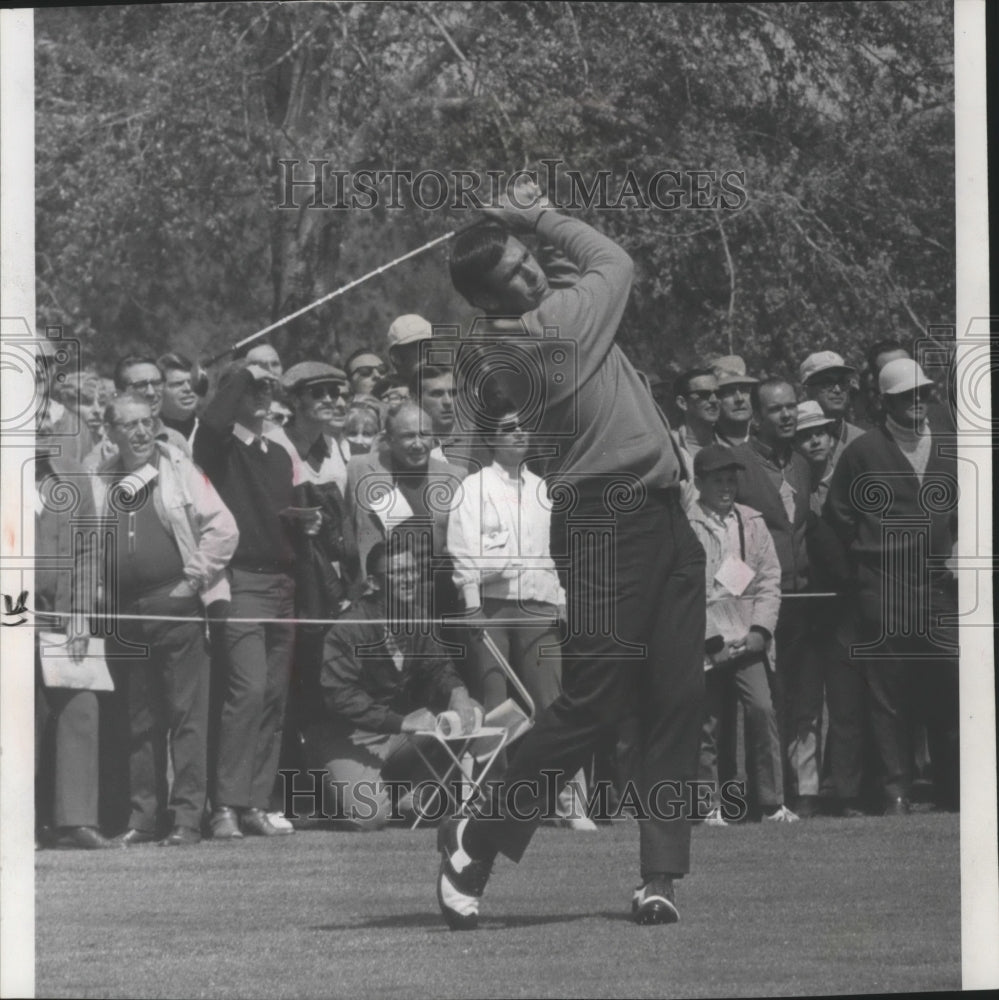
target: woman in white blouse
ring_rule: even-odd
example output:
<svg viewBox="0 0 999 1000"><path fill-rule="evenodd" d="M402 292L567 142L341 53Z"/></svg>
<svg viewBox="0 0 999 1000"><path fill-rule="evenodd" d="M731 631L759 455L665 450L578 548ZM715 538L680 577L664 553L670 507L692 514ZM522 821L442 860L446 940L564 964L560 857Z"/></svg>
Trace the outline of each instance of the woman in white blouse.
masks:
<svg viewBox="0 0 999 1000"><path fill-rule="evenodd" d="M484 437L493 462L464 479L452 505L448 525L448 549L454 564L454 578L466 611L474 614L473 620L487 626L491 637L524 684L540 712L560 694L561 674L558 621L565 618L565 595L549 550L551 506L543 480L525 466L531 438L514 413L505 413ZM476 675L468 678L471 689L487 713L508 697L506 677L483 646L476 646L468 664ZM572 828L593 829L593 823L574 808L572 820L559 810ZM560 806L571 800L563 794ZM580 794L579 784L574 781L576 796Z"/></svg>

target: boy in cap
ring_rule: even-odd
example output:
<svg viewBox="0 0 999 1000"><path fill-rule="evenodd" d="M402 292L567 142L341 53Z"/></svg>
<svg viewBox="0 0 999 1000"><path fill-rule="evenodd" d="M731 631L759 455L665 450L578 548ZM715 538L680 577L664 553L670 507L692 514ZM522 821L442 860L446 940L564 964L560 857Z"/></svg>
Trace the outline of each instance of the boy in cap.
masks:
<svg viewBox="0 0 999 1000"><path fill-rule="evenodd" d="M695 483L700 496L688 513L688 519L706 554L707 615L705 648L706 708L701 743L700 778L713 783L712 811L705 821L710 825L726 825L718 798L717 737L725 690L734 685L743 704L753 783L765 821L794 822L799 818L784 805L781 748L776 714L771 698L767 669L773 669L773 638L779 613L781 569L772 538L760 513L735 502L738 471L745 468L734 451L725 445L711 444L700 450L694 458Z"/></svg>

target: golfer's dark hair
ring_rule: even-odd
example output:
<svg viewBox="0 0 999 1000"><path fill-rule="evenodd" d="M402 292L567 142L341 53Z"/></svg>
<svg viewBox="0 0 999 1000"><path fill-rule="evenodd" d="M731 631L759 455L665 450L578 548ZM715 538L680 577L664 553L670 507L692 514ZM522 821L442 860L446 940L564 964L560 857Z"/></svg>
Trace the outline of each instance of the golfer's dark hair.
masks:
<svg viewBox="0 0 999 1000"><path fill-rule="evenodd" d="M712 368L700 367L686 370L677 378L673 384L673 394L674 398L685 397L690 393L691 382L696 378L707 377L714 377L714 372Z"/></svg>
<svg viewBox="0 0 999 1000"><path fill-rule="evenodd" d="M875 376L879 373L876 367L878 357L885 352L902 350L911 355L911 353L907 347L898 340L889 338L880 340L871 345L866 354L866 359L868 371Z"/></svg>
<svg viewBox="0 0 999 1000"><path fill-rule="evenodd" d="M150 356L128 355L117 362L114 369L112 378L117 392L123 392L129 387L125 381L124 374L127 369L140 364L148 364L157 368L162 376L163 372L156 359Z"/></svg>
<svg viewBox="0 0 999 1000"><path fill-rule="evenodd" d="M180 370L189 373L193 367L193 363L183 354L176 352L170 352L163 355L158 359L157 364L161 371L165 374L170 371Z"/></svg>
<svg viewBox="0 0 999 1000"><path fill-rule="evenodd" d="M455 289L472 305L481 305L481 299L491 291L484 283L484 275L498 264L503 254L508 238L507 231L498 225L486 224L471 229L457 236L452 244L449 262L450 274Z"/></svg>
<svg viewBox="0 0 999 1000"><path fill-rule="evenodd" d="M755 413L760 414L762 411L760 395L763 389L774 388L780 386L788 386L797 397L796 391L794 386L788 379L780 377L769 377L752 386L750 395L752 408Z"/></svg>
<svg viewBox="0 0 999 1000"><path fill-rule="evenodd" d="M262 339L251 343L245 344L235 349L232 353L232 360L239 360L245 358L251 350L261 346L269 346L273 348L274 344L268 339Z"/></svg>

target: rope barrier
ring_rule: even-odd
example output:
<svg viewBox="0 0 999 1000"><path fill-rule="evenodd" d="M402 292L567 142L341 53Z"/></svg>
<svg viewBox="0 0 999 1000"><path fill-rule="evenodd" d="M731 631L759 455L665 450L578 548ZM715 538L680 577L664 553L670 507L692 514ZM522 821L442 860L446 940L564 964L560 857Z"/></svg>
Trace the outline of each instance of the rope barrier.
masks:
<svg viewBox="0 0 999 1000"><path fill-rule="evenodd" d="M531 619L519 618L498 618L486 620L457 617L453 618L368 618L360 619L330 618L248 618L228 617L217 620L241 624L314 625L382 625L399 624L401 620L413 625L439 625L443 627L467 626L478 627L522 626L533 623ZM42 611L26 608L22 612L42 618L70 618L75 617L112 619L126 621L204 622L206 617L120 613L109 611L86 612ZM836 592L800 592L781 595L781 599L832 598L843 596ZM537 623L547 620L544 616L537 616ZM740 597L747 600L752 597Z"/></svg>

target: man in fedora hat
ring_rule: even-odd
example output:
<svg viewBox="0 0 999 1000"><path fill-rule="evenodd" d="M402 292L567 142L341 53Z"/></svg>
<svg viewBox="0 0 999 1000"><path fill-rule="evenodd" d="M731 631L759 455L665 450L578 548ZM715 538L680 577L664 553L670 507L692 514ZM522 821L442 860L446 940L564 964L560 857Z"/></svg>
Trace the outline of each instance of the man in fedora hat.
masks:
<svg viewBox="0 0 999 1000"><path fill-rule="evenodd" d="M858 375L856 369L846 364L838 353L831 351L821 351L809 355L799 366L799 380L809 400L818 403L824 416L833 421L829 431L833 439L833 446L828 457L828 474L830 475L844 448L864 432L859 428L846 420L850 407L851 397Z"/></svg>
<svg viewBox="0 0 999 1000"><path fill-rule="evenodd" d="M748 375L745 363L741 356L722 356L711 363L717 386L720 409L716 432L724 443L734 446L748 442L752 417L751 390L760 380Z"/></svg>

